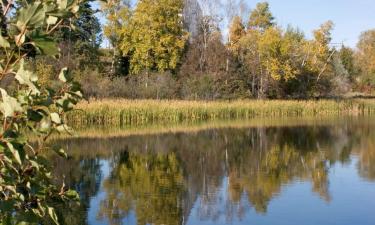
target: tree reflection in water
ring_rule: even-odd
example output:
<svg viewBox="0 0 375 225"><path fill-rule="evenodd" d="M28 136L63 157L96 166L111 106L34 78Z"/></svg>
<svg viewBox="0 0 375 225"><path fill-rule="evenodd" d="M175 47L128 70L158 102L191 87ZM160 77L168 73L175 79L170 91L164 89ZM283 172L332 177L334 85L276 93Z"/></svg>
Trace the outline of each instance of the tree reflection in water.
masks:
<svg viewBox="0 0 375 225"><path fill-rule="evenodd" d="M59 173L69 174L67 183L74 187L78 187L83 198L83 207L88 207L87 199L97 193L100 176L97 158L111 160L111 173L103 182L102 188L107 197L101 201L97 218L115 225L119 224L132 213L136 215L137 224L184 224L189 216L193 207L197 208L198 216L203 220L215 220L224 214L229 221L234 217L242 217L252 206L259 214L265 214L270 201L281 193L283 187L298 181L311 183L312 191L316 193L325 201L329 202L331 198L329 187L329 169L337 163L344 164L349 163L353 154L358 156L358 172L363 178L375 181L375 133L367 124L355 125L343 126L319 126L273 127L238 129L215 129L197 132L96 139L87 139L61 140L72 156L71 165L65 165L57 168ZM224 190L228 192L227 199L222 199L219 193ZM88 161L91 166L84 166ZM224 210L219 205L225 205Z"/></svg>
<svg viewBox="0 0 375 225"><path fill-rule="evenodd" d="M138 224L181 224L182 220L183 207L182 202L185 191L183 172L181 167L174 153L166 154L151 153L144 155L125 152L120 153L119 161L115 166L110 177L104 183L104 188L107 194L107 198L101 203L99 218L107 218L112 225L121 224L121 219L128 215L130 210L134 210L137 216Z"/></svg>

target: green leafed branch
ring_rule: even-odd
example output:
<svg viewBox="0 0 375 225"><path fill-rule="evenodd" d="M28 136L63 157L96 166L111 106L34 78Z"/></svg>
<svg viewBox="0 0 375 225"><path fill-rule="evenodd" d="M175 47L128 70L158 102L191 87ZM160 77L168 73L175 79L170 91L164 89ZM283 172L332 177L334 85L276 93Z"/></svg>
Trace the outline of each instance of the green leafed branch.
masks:
<svg viewBox="0 0 375 225"><path fill-rule="evenodd" d="M59 224L59 219L53 206L57 204L63 204L68 201L79 201L78 193L63 186L59 188L53 184L48 160L44 157L45 153L49 148L44 144L50 135L54 133L70 132L70 128L64 123L63 114L71 110L83 97L78 83L74 82L68 70L64 68L59 75L60 84L57 90L41 85L35 72L31 70L28 61L31 53L55 57L59 55L58 46L52 35L62 24L64 20L74 17L79 10L80 0L50 0L28 1L0 1L3 16L0 22L3 28L0 33L0 85L1 89L0 114L0 225L27 224ZM50 150L63 157L68 157L62 148L55 146ZM31 133L38 138L38 143L29 144L28 137ZM3 85L3 81L9 78L13 81L11 85Z"/></svg>

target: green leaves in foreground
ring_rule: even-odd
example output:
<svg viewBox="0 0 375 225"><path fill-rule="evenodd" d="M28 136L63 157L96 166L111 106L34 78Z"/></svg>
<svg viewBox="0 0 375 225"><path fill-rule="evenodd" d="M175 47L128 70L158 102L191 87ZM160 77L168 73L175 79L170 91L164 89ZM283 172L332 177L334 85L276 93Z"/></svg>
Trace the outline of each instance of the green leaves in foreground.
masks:
<svg viewBox="0 0 375 225"><path fill-rule="evenodd" d="M5 120L7 119L5 118L11 117L17 112L22 112L23 110L20 104L17 100L17 99L10 96L8 94L5 90L0 88L1 95L2 97L2 101L0 104L0 109L3 115Z"/></svg>
<svg viewBox="0 0 375 225"><path fill-rule="evenodd" d="M73 107L80 99L80 95L70 94L68 92L75 92L79 91L76 83L73 84L68 82L62 84L61 89L56 91L40 88L33 77L33 72L26 70L21 66L16 79L23 90L17 93L17 98L9 96L5 89L0 89L2 97L0 104L0 108L2 113L1 122L4 126L0 138L0 162L1 166L0 187L0 224L17 224L22 221L34 221L51 220L58 225L58 220L55 211L50 205L70 201L76 201L78 197L77 193L64 187L57 188L52 183L52 178L50 175L50 166L47 159L44 156L48 148L43 145L45 141L52 133L70 132L71 129L65 124L62 115ZM28 143L25 131L30 129L37 138L39 143L32 145ZM61 157L67 158L67 155L63 149L55 145L51 150ZM6 222L11 219L12 222Z"/></svg>
<svg viewBox="0 0 375 225"><path fill-rule="evenodd" d="M40 86L37 75L32 71L28 61L32 52L43 55L54 56L58 55L59 51L52 34L64 21L78 12L80 0L40 0L40 1L18 2L12 5L5 1L1 2L4 9L9 6L10 10L4 12L4 18L12 18L2 23L7 24L7 30L0 33L0 81L9 76L14 77L12 85L13 89L7 88L0 88L1 97L0 106L0 164L0 225L37 224L59 224L59 220L54 206L64 204L71 201L79 201L79 195L73 190L69 190L63 183L60 188L54 184L50 166L46 157L48 149L49 151L67 159L67 155L63 149L57 146L50 149L45 144L48 137L54 133L71 132L70 128L64 123L63 116L66 112L71 110L81 100L82 96L79 84L74 82L69 72L66 68L62 70L59 77L60 83L56 89ZM37 138L35 143L30 143L27 138L31 135ZM8 14L12 10L14 16Z"/></svg>

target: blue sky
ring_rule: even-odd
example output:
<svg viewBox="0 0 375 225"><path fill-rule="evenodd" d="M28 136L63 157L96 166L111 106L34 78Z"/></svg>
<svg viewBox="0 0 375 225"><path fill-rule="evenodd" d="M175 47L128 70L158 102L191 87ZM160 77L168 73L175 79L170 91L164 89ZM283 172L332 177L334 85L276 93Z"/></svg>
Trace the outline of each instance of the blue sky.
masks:
<svg viewBox="0 0 375 225"><path fill-rule="evenodd" d="M333 42L341 43L341 42L352 47L355 47L359 36L362 32L371 29L375 29L375 0L269 0L271 9L279 25L285 27L289 24L296 26L303 30L307 37L311 37L311 32L321 24L328 20L332 20L335 24L335 28L333 32ZM253 9L257 2L263 2L258 0L246 0L250 8Z"/></svg>

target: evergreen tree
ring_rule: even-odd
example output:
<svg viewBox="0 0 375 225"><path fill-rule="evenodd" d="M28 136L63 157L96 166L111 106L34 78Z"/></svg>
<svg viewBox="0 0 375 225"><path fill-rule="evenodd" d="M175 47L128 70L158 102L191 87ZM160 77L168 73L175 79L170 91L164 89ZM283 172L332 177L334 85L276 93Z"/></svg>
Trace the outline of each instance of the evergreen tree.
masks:
<svg viewBox="0 0 375 225"><path fill-rule="evenodd" d="M258 29L263 30L263 31L272 26L275 25L274 21L274 17L270 11L269 4L268 2L263 2L257 4L255 9L251 12L249 20L248 27L250 29Z"/></svg>
<svg viewBox="0 0 375 225"><path fill-rule="evenodd" d="M62 50L62 58L59 60L67 62L75 67L79 67L81 70L85 67L92 66L97 67L99 60L99 48L102 41L102 31L100 21L96 15L97 11L92 8L92 0L80 3L80 7L81 11L76 17L71 19L70 21L66 21L66 26L64 26L54 35L60 43L60 47Z"/></svg>

